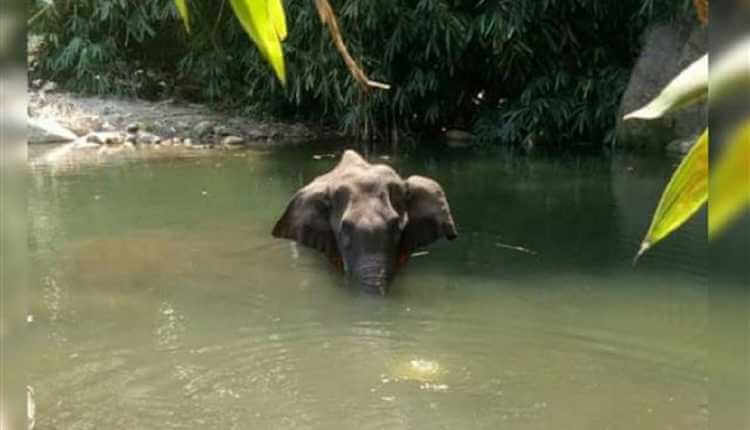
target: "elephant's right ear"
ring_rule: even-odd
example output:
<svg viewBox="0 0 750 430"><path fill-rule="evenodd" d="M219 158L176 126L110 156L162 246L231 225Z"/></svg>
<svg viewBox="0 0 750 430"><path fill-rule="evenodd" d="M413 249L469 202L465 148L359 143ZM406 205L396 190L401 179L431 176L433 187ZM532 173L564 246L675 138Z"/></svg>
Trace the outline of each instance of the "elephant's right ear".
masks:
<svg viewBox="0 0 750 430"><path fill-rule="evenodd" d="M408 222L402 234L401 245L401 253L407 255L418 247L426 246L442 237L452 240L456 238L458 234L445 193L440 185L434 180L425 177L413 175L405 181L408 192L407 204Z"/></svg>
<svg viewBox="0 0 750 430"><path fill-rule="evenodd" d="M335 236L330 224L330 212L331 204L327 186L319 182L313 182L297 192L288 205L284 213L275 226L272 232L273 237L295 240L301 244L318 250L326 254L332 262L336 262L340 260Z"/></svg>

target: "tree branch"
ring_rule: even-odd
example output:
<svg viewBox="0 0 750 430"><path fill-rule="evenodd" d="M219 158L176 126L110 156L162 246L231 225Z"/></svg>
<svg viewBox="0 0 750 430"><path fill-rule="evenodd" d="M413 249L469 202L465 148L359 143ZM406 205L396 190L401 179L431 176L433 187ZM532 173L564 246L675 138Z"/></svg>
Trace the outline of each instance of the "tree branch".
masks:
<svg viewBox="0 0 750 430"><path fill-rule="evenodd" d="M354 78L362 87L365 92L371 88L390 89L390 85L388 84L370 80L349 53L344 42L338 26L337 20L328 0L315 0L316 7L318 11L321 20L323 24L328 26L332 38L336 47L343 59L347 67Z"/></svg>

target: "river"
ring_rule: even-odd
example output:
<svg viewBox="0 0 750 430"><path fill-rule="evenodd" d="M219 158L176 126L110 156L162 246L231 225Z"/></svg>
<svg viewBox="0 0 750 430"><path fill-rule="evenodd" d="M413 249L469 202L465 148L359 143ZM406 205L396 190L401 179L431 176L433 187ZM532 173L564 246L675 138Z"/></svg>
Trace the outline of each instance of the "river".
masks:
<svg viewBox="0 0 750 430"><path fill-rule="evenodd" d="M230 151L199 155L174 153L156 157L114 156L79 161L41 157L50 147L32 147L28 198L31 269L29 385L33 386L37 428L52 429L634 429L704 429L708 427L707 347L708 305L705 211L633 265L632 260L675 160L629 156L533 156L444 151L387 157L401 175L420 174L439 180L447 194L460 235L455 242L438 241L410 261L385 298L350 288L319 253L270 237L271 228L295 190L334 165L336 159L317 156L328 150L307 146L272 151Z"/></svg>

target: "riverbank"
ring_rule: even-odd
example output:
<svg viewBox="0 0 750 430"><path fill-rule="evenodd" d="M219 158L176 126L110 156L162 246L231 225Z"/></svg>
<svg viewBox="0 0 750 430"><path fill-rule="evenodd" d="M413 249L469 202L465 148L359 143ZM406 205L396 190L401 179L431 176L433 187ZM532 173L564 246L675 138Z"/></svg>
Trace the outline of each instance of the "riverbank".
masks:
<svg viewBox="0 0 750 430"><path fill-rule="evenodd" d="M182 146L194 149L223 149L264 148L322 140L342 139L344 136L332 129L319 124L266 121L248 118L237 113L217 111L206 105L171 99L155 101L109 97L86 96L58 90L55 82L38 80L31 83L29 90L28 112L30 124L29 143L74 143L73 148L83 149L119 147L133 149L144 145L167 146Z"/></svg>

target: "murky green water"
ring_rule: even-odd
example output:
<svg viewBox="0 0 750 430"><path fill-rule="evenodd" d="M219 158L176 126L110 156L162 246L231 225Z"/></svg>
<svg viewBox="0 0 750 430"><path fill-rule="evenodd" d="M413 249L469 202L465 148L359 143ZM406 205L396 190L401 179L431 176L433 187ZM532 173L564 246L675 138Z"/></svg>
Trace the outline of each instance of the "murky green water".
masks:
<svg viewBox="0 0 750 430"><path fill-rule="evenodd" d="M295 189L332 166L335 159L314 160L310 149L300 148L278 152L231 152L207 156L105 157L80 161L37 161L31 169L29 203L33 287L30 332L35 353L29 357L38 428L49 429L500 429L703 429L707 427L706 336L708 313L705 220L703 213L632 268L631 260L673 163L667 160L576 158L553 159L452 153L389 160L403 174L419 173L440 180L448 196L461 235L457 241L435 243L426 255L413 258L385 299L350 290L319 254L270 237L270 229ZM31 148L33 160L48 149Z"/></svg>

